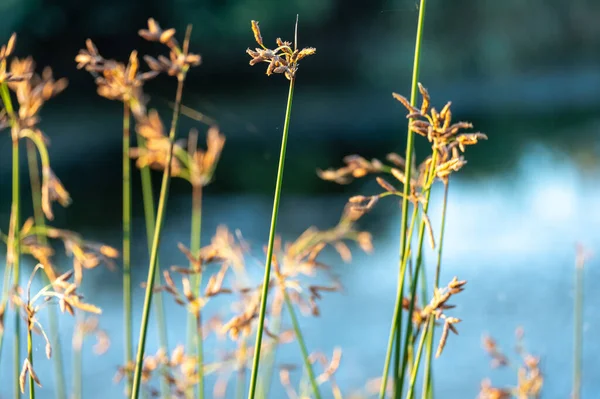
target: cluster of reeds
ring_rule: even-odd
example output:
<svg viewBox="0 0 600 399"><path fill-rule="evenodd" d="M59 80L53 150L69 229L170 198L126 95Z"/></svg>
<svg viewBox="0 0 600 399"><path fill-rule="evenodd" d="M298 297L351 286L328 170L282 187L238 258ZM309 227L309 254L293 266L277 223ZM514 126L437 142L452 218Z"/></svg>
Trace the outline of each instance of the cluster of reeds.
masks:
<svg viewBox="0 0 600 399"><path fill-rule="evenodd" d="M294 91L300 61L316 53L313 47L298 49L297 28L294 43L277 38L275 49L266 47L257 21L250 22L257 48L247 50L251 65L267 64L266 75L282 74L289 83L269 233L263 261L256 262L256 255L241 234L220 226L209 244L201 245L203 188L212 182L226 139L215 124L206 131L206 149L198 148L199 132L193 128L183 140L178 133L184 86L189 69L200 64L201 56L190 52L190 26L181 45L174 29L163 29L152 18L138 34L145 40L158 43L165 54L143 57L148 68L142 68L137 50L124 62L104 58L90 39L76 57L77 67L92 74L100 96L123 103L122 167L122 243L124 360L114 380L124 382L126 395L133 399L143 396L167 398L225 397L232 377L236 380L235 398L246 396L250 399L268 397L276 374L289 398L320 398L325 385L335 399L344 397L335 379L343 353L337 347L330 356L307 348L298 316L319 316L321 297L342 290L342 282L320 258L327 247L335 248L343 261L351 261L350 241L369 253L373 249L371 233L359 230L356 223L384 197L395 197L401 204L400 236L397 295L381 378L370 384L362 398L375 392L382 399L387 396L413 398L417 395L417 380L422 370L421 398L433 398L433 357L440 356L461 320L452 315L452 302L468 283L455 277L446 286L440 285L445 225L451 177L465 165L465 148L487 138L483 133L464 132L473 126L467 122L453 122L450 102L436 110L428 92L418 81L426 1L420 3L412 86L410 100L394 92L393 96L405 108L408 121L405 157L391 152L385 162L354 155L344 158L345 167L317 172L320 178L342 184L373 175L383 192L353 196L348 201L337 224L329 229L309 228L293 242L283 243L276 233ZM100 308L83 300L80 289L85 273L101 264L117 270L118 249L85 240L75 232L48 226L46 222L53 219L52 202L67 206L72 199L50 167L47 136L38 127L41 106L67 87L64 79L55 80L47 67L37 76L32 58L10 60L15 44L15 35L0 51L1 126L10 128L13 153L12 209L8 233L0 236L7 246L3 294L0 306L0 356L5 331L3 327L8 303L13 304L15 391L18 398L28 382L30 398L35 397L35 384L42 385L34 369L33 333L39 333L45 341L46 357L61 353L56 313L46 304L57 301L61 311L78 317L73 334L73 397L82 398L82 341L89 336L97 337L96 353L104 353L111 342L96 318L85 318L84 313L100 314ZM138 345L134 346L131 269L137 263L131 259L132 161L140 169L149 259ZM188 266L159 267L159 250L172 177L184 179L191 185L190 243L177 244ZM538 359L518 347L524 363L518 370L519 382L515 388L495 388L487 381L482 384L481 398L538 397L543 381ZM174 107L168 131L157 110L148 108L150 98L144 91L144 84L162 73L177 79ZM183 308L188 320L186 345L169 346L167 334L167 318L163 309L163 293ZM19 173L20 140L26 141L34 215L22 224ZM278 348L296 342L302 359L300 384L290 376L298 365L276 365ZM153 301L159 330L158 352L146 354L150 314ZM53 240L61 241L74 262L71 268L58 267L53 260ZM443 189L440 220L434 224L429 215L431 192L439 186ZM67 398L63 359L55 355L57 399ZM425 238L437 253L432 280L426 280L424 249ZM25 288L20 281L20 259L27 254L37 261ZM510 364L491 338L485 340L485 348L499 366ZM418 164L414 148L415 133L429 143L430 151ZM210 314L207 307L223 298L231 303L230 312ZM162 171L159 199L154 201L151 170ZM26 322L27 356L20 355L21 319ZM220 344L218 349L205 356L204 341L213 335ZM37 315L46 307L50 314L48 335ZM42 289L31 295L37 270L43 271ZM217 376L211 395L206 393L206 375ZM261 282L253 280L257 268L264 275ZM442 331L435 346L435 330Z"/></svg>

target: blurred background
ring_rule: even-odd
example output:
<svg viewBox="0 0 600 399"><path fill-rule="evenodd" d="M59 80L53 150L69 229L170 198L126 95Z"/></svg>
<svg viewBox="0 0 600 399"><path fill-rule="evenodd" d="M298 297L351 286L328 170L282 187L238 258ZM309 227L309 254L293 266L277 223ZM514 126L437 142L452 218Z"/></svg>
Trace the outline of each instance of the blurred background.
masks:
<svg viewBox="0 0 600 399"><path fill-rule="evenodd" d="M249 20L258 19L266 45L278 38L293 40L295 17L299 15L299 46L317 47L317 54L302 62L296 87L278 232L291 241L312 224L324 229L336 224L349 195L378 193L370 179L343 186L319 180L315 170L342 166L342 156L353 154L384 159L388 152L404 152L406 127L403 107L390 96L393 91L409 96L418 2L414 0L357 1L341 0L271 0L82 1L0 0L2 44L17 31L17 56L33 55L39 67L52 66L55 76L69 78L69 89L45 106L40 126L51 140L50 155L53 168L75 200L68 209L55 208L55 226L77 231L90 239L120 247L121 195L121 106L96 95L92 77L75 68L74 57L91 37L104 57L126 61L131 49L155 56L163 50L136 35L152 16L165 28L174 27L181 38L187 24L193 24L191 51L202 55L204 63L189 74L182 103L216 121L228 139L214 181L205 191L203 242L207 244L220 223L242 231L258 255L267 237L288 82L281 76L265 77L263 67L250 68L245 49L255 47ZM436 389L447 398L475 398L481 380L488 375L499 385L516 383L516 372L491 370L481 346L481 334L491 333L508 352L514 345L514 329L523 325L528 349L542 357L542 368L546 375L545 398L567 397L571 391L573 282L576 243L580 242L593 252L599 247L600 195L600 1L584 0L567 2L558 0L448 1L430 0L427 9L420 81L427 87L438 109L451 99L455 119L470 121L490 139L466 151L469 163L451 184L442 282L456 275L469 281L467 290L455 299L456 315L463 319L458 337L452 337L444 354L436 363ZM309 347L329 353L338 345L345 351L337 379L346 394L358 390L381 373L395 293L400 210L397 201L382 201L359 225L374 234L375 252L368 256L356 250L353 262L345 266L333 253L327 259L344 282L345 293L327 296L319 319L303 319ZM109 384L121 360L121 274L99 269L87 281L87 297L105 309L100 322L114 340L108 354L96 359L89 349L85 352L84 398L101 398L120 393L123 387ZM589 339L600 325L597 303L600 297L592 288L599 275L593 259L586 269L586 290L583 396L591 397L600 390L598 342ZM174 180L160 259L165 265L186 263L175 244L189 241L189 184ZM145 279L147 253L138 175L134 178L134 237L135 283ZM10 136L6 130L0 134L0 229L7 231L10 207ZM168 122L175 81L162 77L145 86L152 102ZM10 396L11 361L1 360L0 397ZM52 391L51 363L37 362L47 398ZM172 317L171 340L183 342L184 316ZM179 135L183 137L192 126L204 133L207 125L183 116ZM295 344L277 360L299 362ZM66 363L72 325L63 323ZM434 192L432 219L438 220L440 192ZM143 289L136 289L135 310L141 309ZM28 198L27 175L23 175L24 198ZM423 139L416 155L427 150ZM277 384L272 397L284 394Z"/></svg>

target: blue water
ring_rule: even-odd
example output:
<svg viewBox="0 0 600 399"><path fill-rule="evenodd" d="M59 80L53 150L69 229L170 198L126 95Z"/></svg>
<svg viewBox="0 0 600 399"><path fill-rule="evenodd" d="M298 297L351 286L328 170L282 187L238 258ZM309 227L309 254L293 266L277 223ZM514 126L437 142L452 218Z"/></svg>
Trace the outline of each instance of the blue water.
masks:
<svg viewBox="0 0 600 399"><path fill-rule="evenodd" d="M545 375L544 398L569 398L572 383L573 311L573 292L575 245L580 242L593 252L600 247L598 228L600 224L600 170L582 170L565 156L535 146L513 171L497 176L451 182L443 265L442 281L447 282L455 275L468 281L465 291L451 300L458 307L450 312L463 320L458 326L459 336L452 335L441 358L435 361L435 384L438 397L453 399L476 398L481 379L489 376L496 386L516 383L516 372L509 370L492 370L481 346L482 334L492 334L509 354L513 354L515 328L524 327L526 348L542 358L541 367ZM368 380L379 376L381 372L396 289L399 209L396 202L383 200L375 211L361 220L360 227L373 229L375 252L368 255L353 247L353 263L344 264L331 252L324 261L332 265L344 284L344 293L325 294L319 318L302 318L302 324L309 348L330 354L337 345L343 349L342 365L336 376L345 396L363 389ZM122 361L121 329L122 325L120 275L99 268L88 272L84 277L86 298L104 309L100 324L113 339L108 353L99 357L92 354L93 338L85 342L83 367L84 397L91 399L119 396L124 387L111 383L117 367ZM271 199L262 197L206 197L204 209L203 241L207 243L219 223L241 229L257 257L267 236ZM284 194L280 214L279 230L286 240L291 240L312 224L324 228L334 225L345 203L345 197L291 197ZM593 256L585 268L585 308L583 397L595 397L600 390L600 381L595 377L600 351L594 332L600 327L600 315L596 304L600 298L593 284L600 278ZM162 265L185 264L185 259L176 249L176 242L187 242L189 229L188 198L172 198L161 253ZM38 398L54 397L51 361L44 359L44 340L35 336L35 367L44 386L38 393ZM167 297L170 344L185 343L185 311ZM0 369L0 394L5 399L12 395L10 349L13 343L8 333ZM135 220L134 240L140 244L134 248L133 258L141 260L133 278L136 283L145 279L146 248L141 220ZM119 246L119 231L97 231L89 225L80 229L85 236ZM73 323L69 317L62 316L61 327L66 363L70 371L70 343ZM297 345L292 343L283 347L277 360L279 364L301 362ZM144 291L136 284L134 302L134 330L137 334ZM431 219L435 229L439 218L440 191L433 193ZM223 344L210 340L205 347L209 360L219 353ZM286 397L275 376L271 398ZM377 187L358 184L355 193L374 193ZM152 353L156 350L156 332L152 329L147 350ZM215 308L208 307L207 312L226 310L227 305L220 301ZM428 252L426 260L430 277L434 256ZM232 379L227 397L233 397L236 383ZM10 331L13 319L9 314L6 327ZM293 381L298 382L300 372L295 372ZM324 397L332 396L323 388Z"/></svg>

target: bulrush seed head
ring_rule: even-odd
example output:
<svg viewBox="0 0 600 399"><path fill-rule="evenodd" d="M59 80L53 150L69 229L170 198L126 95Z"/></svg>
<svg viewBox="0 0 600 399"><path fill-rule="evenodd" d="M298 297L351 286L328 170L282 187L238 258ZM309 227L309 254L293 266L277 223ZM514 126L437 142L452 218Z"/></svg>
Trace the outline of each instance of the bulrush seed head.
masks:
<svg viewBox="0 0 600 399"><path fill-rule="evenodd" d="M305 48L301 50L297 50L297 39L292 50L292 42L282 41L279 37L276 41L277 47L273 50L268 48L264 45L258 22L253 20L251 26L256 41L260 47L252 51L249 47L246 51L251 58L249 64L253 66L261 62L268 63L266 74L269 76L274 73L283 74L289 80L294 79L298 69L299 61L306 57L316 53L316 49L311 47Z"/></svg>

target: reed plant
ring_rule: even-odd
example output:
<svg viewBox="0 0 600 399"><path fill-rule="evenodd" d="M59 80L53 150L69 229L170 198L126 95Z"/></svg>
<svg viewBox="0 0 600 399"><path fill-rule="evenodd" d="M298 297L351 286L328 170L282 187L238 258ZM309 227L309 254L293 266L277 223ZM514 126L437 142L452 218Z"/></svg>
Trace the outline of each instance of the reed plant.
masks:
<svg viewBox="0 0 600 399"><path fill-rule="evenodd" d="M319 316L323 297L343 290L342 281L321 258L327 247L335 249L343 262L351 262L354 244L369 254L373 249L371 234L358 228L359 220L371 211L381 199L392 197L399 202L401 211L397 291L382 372L372 391L359 397L434 398L433 360L441 355L461 320L452 314L452 303L467 286L467 281L455 278L440 286L451 177L465 166L465 148L488 138L480 132L470 133L471 122L454 122L450 102L436 110L429 93L419 81L426 3L420 0L410 99L393 92L393 97L405 108L408 121L405 154L388 153L383 161L351 154L343 159L344 167L317 171L319 178L341 184L374 175L380 192L350 197L337 224L328 229L309 228L293 241L285 242L276 234L298 63L317 51L311 47L298 49L298 19L293 43L277 39L275 49L265 46L258 21L250 21L257 49L247 49L251 65L267 64L266 75L282 74L289 82L268 239L263 253L258 257L241 233L220 225L209 243L202 243L202 204L205 187L213 181L226 140L216 123L210 123L206 133L206 148L198 148L199 130L192 129L185 140L178 140L181 112L198 113L183 105L183 91L189 69L202 63L199 55L190 53L190 26L181 45L174 29L163 29L153 18L138 33L143 39L160 44L166 55L143 57L149 69L142 73L137 50L132 51L126 63L102 57L91 39L75 58L78 67L93 75L99 96L122 103L122 252L107 245L93 242L70 230L53 227L53 201L67 207L72 199L50 167L48 139L39 127L39 111L44 103L67 88L66 79L55 80L49 68L37 75L32 58L14 59L15 35L0 50L0 93L4 110L0 115L0 126L10 128L12 144L12 202L8 234L0 233L7 251L0 319L0 361L4 334L4 318L10 302L14 311L14 370L15 398L20 398L27 385L30 399L43 384L35 370L34 344L38 333L44 338L46 357L61 353L56 316L48 304L57 303L60 311L76 317L72 343L73 367L71 398L83 398L83 342L87 337L96 337L95 353L103 354L111 343L98 318L101 308L85 300L80 292L84 278L101 264L115 270L116 260L122 256L124 361L117 371L116 381L124 381L126 397L197 398L225 398L231 381L235 379L235 398L245 397L249 379L248 399L273 397L270 386L277 377L289 398L320 398L326 394L336 399L345 397L335 377L342 360L342 348L335 348L331 355L309 350L302 328L302 317ZM514 368L518 377L515 386L496 387L484 379L479 399L540 397L544 380L539 358L525 350L522 329L516 330L518 362L511 362L491 337L484 337L484 348L495 366ZM192 189L189 245L177 245L187 265L160 270L159 249L166 217L170 183L175 177L187 181ZM132 293L132 218L132 159L140 171L149 258L138 344L134 349ZM144 91L145 83L161 74L176 78L177 85L169 129L164 124L157 110L148 108L149 97ZM579 253L576 271L574 376L573 397L580 397L583 311L583 256ZM162 293L184 308L188 322L186 345L169 347ZM20 193L20 140L26 141L34 217L23 218L23 199ZM281 365L276 362L277 351L294 341L300 348L300 381L292 375L297 365ZM159 347L155 354L145 353L153 299L158 323ZM66 398L65 369L60 356L55 356L56 397ZM67 270L54 264L54 243L62 243L73 264ZM37 262L25 287L20 286L21 260L30 257ZM430 219L432 192L443 189L439 222ZM208 355L203 340L212 333L222 345L222 356L215 350ZM227 298L232 310L210 314L209 309L218 298ZM151 170L163 173L156 207L151 180ZM437 253L432 275L425 262L425 242ZM417 162L416 136L427 140L430 151ZM26 325L27 355L21 355L22 320ZM40 321L39 313L49 309L49 335ZM36 276L43 273L41 289L32 294ZM216 380L211 395L205 386L210 375ZM261 272L262 281L255 281L255 271ZM442 330L435 348L436 330ZM422 378L421 393L416 383Z"/></svg>

